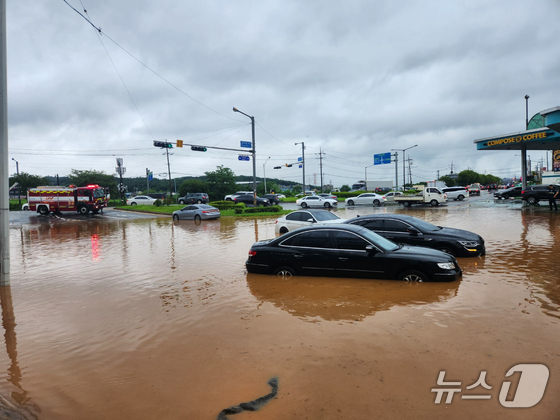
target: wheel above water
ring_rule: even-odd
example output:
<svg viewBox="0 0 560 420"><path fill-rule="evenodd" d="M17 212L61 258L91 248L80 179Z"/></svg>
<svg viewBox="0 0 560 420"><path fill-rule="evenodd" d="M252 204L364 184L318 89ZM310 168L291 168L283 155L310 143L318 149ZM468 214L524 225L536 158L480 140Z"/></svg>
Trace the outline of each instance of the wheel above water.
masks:
<svg viewBox="0 0 560 420"><path fill-rule="evenodd" d="M408 270L399 276L401 280L409 282L425 282L428 280L427 276L423 273L419 271L413 270Z"/></svg>
<svg viewBox="0 0 560 420"><path fill-rule="evenodd" d="M273 275L274 274L281 278L286 279L290 278L293 276L297 275L296 271L292 268L288 266L282 266L273 271Z"/></svg>

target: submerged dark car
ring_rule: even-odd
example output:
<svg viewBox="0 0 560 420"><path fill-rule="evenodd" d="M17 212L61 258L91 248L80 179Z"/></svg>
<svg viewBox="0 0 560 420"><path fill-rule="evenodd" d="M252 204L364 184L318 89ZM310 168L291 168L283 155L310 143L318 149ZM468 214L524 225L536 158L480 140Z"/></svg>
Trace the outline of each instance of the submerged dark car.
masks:
<svg viewBox="0 0 560 420"><path fill-rule="evenodd" d="M274 274L282 276L298 275L394 279L417 282L430 281L455 281L463 274L453 255L427 248L396 244L365 228L354 225L337 224L326 226L316 225L300 228L274 239L256 242L250 249L246 267L249 273Z"/></svg>
<svg viewBox="0 0 560 420"><path fill-rule="evenodd" d="M394 242L437 249L459 257L467 257L485 255L485 243L482 237L477 234L464 230L437 226L412 216L396 214L375 214L349 219L345 223L362 226Z"/></svg>
<svg viewBox="0 0 560 420"><path fill-rule="evenodd" d="M494 197L499 199L503 199L516 198L521 197L522 193L522 187L512 187L494 192Z"/></svg>

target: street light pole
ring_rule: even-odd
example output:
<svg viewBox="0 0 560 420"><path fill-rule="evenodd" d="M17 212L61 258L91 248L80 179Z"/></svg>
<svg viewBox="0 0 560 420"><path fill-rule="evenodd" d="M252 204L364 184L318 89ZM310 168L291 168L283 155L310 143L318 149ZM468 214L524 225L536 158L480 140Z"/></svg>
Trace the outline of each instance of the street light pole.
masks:
<svg viewBox="0 0 560 420"><path fill-rule="evenodd" d="M306 195L305 182L305 162L304 151L305 149L304 142L300 142L302 143L295 143L295 145L301 144L302 146L302 164L303 174L302 193L304 197Z"/></svg>
<svg viewBox="0 0 560 420"><path fill-rule="evenodd" d="M528 128L528 121L529 123L528 116L528 100L530 97L529 95L525 95L526 105L526 131Z"/></svg>
<svg viewBox="0 0 560 420"><path fill-rule="evenodd" d="M269 156L266 160L263 165L263 169L264 185L264 192L266 195L267 191L266 182L266 177L265 166L267 162L271 157Z"/></svg>
<svg viewBox="0 0 560 420"><path fill-rule="evenodd" d="M255 121L254 116L251 116L241 111L234 107L233 106L233 111L241 114L246 116L251 119L252 129L252 148L251 153L252 151L253 167L253 192L254 198L253 205L256 205L256 199L257 195L256 188L256 156L255 133Z"/></svg>
<svg viewBox="0 0 560 420"><path fill-rule="evenodd" d="M17 160L14 159L16 158L12 158L12 160L16 162L16 172L19 180L19 164ZM21 207L21 183L18 187L18 192L19 204Z"/></svg>

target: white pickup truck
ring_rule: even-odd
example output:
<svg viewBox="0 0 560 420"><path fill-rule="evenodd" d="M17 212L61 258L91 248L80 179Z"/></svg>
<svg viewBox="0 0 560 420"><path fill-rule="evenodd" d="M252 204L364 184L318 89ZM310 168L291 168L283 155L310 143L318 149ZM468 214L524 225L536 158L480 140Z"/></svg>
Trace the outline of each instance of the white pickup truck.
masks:
<svg viewBox="0 0 560 420"><path fill-rule="evenodd" d="M420 193L412 195L404 195L395 197L394 201L401 204L405 207L409 207L413 204L429 204L434 207L439 205L439 204L447 202L447 195L438 188L434 187L428 187L423 189Z"/></svg>

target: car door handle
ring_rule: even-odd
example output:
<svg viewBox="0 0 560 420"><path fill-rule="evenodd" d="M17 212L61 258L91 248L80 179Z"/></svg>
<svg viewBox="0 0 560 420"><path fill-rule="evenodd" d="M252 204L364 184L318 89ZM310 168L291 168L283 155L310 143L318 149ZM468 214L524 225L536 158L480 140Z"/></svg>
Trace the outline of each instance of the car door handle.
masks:
<svg viewBox="0 0 560 420"><path fill-rule="evenodd" d="M296 258L303 258L303 255L301 254L297 254L293 256Z"/></svg>
<svg viewBox="0 0 560 420"><path fill-rule="evenodd" d="M339 257L338 259L341 261L346 261L349 259L346 257Z"/></svg>

